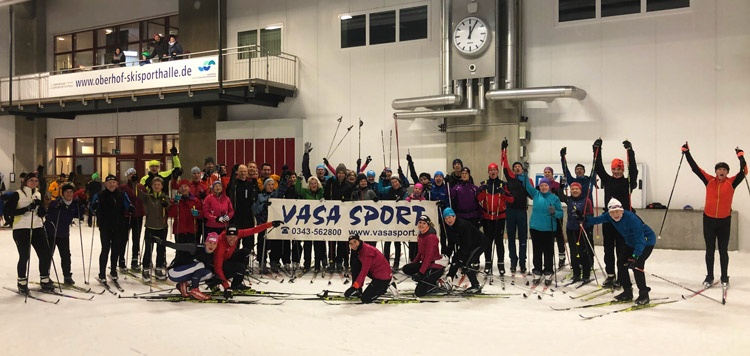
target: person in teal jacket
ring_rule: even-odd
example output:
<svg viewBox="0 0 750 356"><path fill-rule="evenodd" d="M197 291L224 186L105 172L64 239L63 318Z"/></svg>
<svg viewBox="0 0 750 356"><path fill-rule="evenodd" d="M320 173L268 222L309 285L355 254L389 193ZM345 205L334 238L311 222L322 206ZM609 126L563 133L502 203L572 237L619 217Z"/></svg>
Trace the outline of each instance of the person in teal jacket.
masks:
<svg viewBox="0 0 750 356"><path fill-rule="evenodd" d="M634 303L638 305L649 304L649 288L646 284L644 271L645 262L652 252L656 243L656 233L635 214L629 211L624 211L622 203L613 197L609 202L607 207L608 211L597 217L587 218L586 225L590 226L605 223L611 223L625 240L626 246L618 260L627 260L626 266L632 270L639 292L639 296ZM619 281L624 291L614 298L619 301L628 301L633 299L632 284L629 274L619 274Z"/></svg>
<svg viewBox="0 0 750 356"><path fill-rule="evenodd" d="M554 251L554 238L557 227L558 219L563 218L563 212L560 200L550 189L550 182L546 177L540 180L538 186L538 190L531 185L525 174L519 174L518 179L523 182L526 190L532 199L533 203L530 221L530 233L533 245L533 272L534 276L532 282L539 285L543 273L545 277L545 285L550 285L553 277Z"/></svg>

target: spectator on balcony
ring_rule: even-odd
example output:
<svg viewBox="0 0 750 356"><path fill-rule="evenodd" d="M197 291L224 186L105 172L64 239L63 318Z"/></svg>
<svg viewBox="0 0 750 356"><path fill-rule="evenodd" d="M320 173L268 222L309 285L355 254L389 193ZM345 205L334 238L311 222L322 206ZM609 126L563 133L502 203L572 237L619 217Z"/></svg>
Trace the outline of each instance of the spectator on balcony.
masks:
<svg viewBox="0 0 750 356"><path fill-rule="evenodd" d="M157 58L159 60L169 60L169 46L167 42L163 40L160 34L156 33L153 37L154 41L152 51L148 57L147 55L147 59Z"/></svg>
<svg viewBox="0 0 750 356"><path fill-rule="evenodd" d="M184 53L183 47L177 41L176 35L173 34L169 36L168 48L168 52L171 60L181 59L181 55L185 54Z"/></svg>
<svg viewBox="0 0 750 356"><path fill-rule="evenodd" d="M119 66L125 66L126 59L125 56L120 47L117 47L114 52L113 55L112 60L112 64L119 64Z"/></svg>
<svg viewBox="0 0 750 356"><path fill-rule="evenodd" d="M146 51L143 51L141 55L141 60L139 61L139 65L141 66L152 63L151 62L150 58L149 60L150 53Z"/></svg>

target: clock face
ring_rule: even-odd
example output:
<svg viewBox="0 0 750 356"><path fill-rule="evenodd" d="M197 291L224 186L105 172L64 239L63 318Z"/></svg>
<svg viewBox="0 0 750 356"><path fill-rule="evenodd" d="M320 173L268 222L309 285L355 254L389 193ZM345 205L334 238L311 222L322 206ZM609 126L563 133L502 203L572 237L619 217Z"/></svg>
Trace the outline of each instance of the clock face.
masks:
<svg viewBox="0 0 750 356"><path fill-rule="evenodd" d="M485 23L480 19L476 17L466 17L458 23L453 32L453 42L456 49L462 53L467 54L478 54L489 40L489 30Z"/></svg>

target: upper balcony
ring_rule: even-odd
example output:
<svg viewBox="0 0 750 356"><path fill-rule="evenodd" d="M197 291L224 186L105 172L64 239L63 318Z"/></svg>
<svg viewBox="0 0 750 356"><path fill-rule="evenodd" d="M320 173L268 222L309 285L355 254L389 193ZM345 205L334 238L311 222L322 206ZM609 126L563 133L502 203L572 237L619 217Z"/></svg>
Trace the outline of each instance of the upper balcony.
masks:
<svg viewBox="0 0 750 356"><path fill-rule="evenodd" d="M289 97L293 97L297 92L299 61L297 57L288 53L269 54L267 50L258 46L245 46L218 50L186 54L174 60L151 63L129 63L125 65L105 65L26 75L0 79L0 115L12 115L72 119L79 115L126 111L145 110L213 105L251 104L275 107Z"/></svg>

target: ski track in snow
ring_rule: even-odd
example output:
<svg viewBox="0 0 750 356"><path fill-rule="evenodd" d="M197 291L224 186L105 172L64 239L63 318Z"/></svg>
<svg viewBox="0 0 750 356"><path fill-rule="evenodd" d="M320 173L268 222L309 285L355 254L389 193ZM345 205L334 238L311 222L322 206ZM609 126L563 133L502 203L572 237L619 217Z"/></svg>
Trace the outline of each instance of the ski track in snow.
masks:
<svg viewBox="0 0 750 356"><path fill-rule="evenodd" d="M594 289L594 284L564 294L559 287L552 297L525 299L520 295L504 299L474 299L451 303L431 303L396 305L327 305L319 301L287 301L282 305L225 305L157 302L117 298L105 292L89 302L63 298L57 306L30 300L25 305L21 296L4 290L0 292L0 316L6 326L0 334L4 355L168 355L185 354L226 355L233 354L262 355L409 355L528 354L543 339L549 352L559 355L580 355L585 349L614 355L643 351L653 355L745 355L750 343L745 334L750 326L750 253L730 252L730 287L726 307L698 295L684 302L680 295L690 295L688 291L647 275L652 297L668 297L679 302L635 312L613 314L587 321L582 321L578 314L587 316L626 307L620 306L553 311L548 306L562 307L608 301L613 293L587 302L569 299L568 294L578 295ZM678 251L656 249L646 264L646 270L698 291L705 274L704 251ZM0 283L15 289L17 253L10 230L5 229L0 232ZM252 284L259 290L315 294L323 289L344 290L342 285L329 285L321 280L311 284L303 277L304 283L286 283ZM73 277L83 287L78 226L70 228ZM121 281L125 296L148 291L149 287L129 278ZM500 289L499 284L484 288L487 293L522 293L515 288ZM92 229L84 226L85 259L87 264ZM99 237L96 230L92 275L98 270ZM32 251L30 280L38 281L38 261ZM717 286L704 294L721 300L721 288ZM413 289L415 283L407 281L400 284L400 289ZM91 286L95 292L101 289L92 277ZM601 247L597 247L598 258L603 259ZM60 274L59 257L54 258ZM53 296L37 294L54 301ZM69 294L89 296L67 290ZM715 269L719 271L718 252ZM174 253L168 249L168 261ZM629 345L618 345L624 339Z"/></svg>

